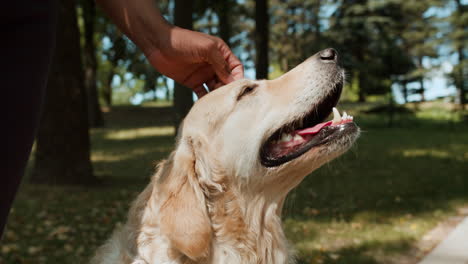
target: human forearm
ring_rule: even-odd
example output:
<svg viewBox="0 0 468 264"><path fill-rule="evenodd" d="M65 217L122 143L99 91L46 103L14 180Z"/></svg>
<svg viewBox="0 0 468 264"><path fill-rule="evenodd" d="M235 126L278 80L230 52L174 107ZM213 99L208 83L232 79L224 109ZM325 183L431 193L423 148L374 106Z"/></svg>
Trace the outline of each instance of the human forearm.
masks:
<svg viewBox="0 0 468 264"><path fill-rule="evenodd" d="M97 3L118 27L122 31L139 47L146 53L152 52L155 48L159 48L166 43L169 42L169 37L170 31L173 26L166 22L160 13L154 0L96 0Z"/></svg>
<svg viewBox="0 0 468 264"><path fill-rule="evenodd" d="M207 92L203 84L207 85L211 90L243 77L243 66L224 42L219 38L202 33L184 29L168 24L161 15L153 0L96 0L105 13L109 15L113 21L145 54L151 65L161 73L192 89L201 97Z"/></svg>

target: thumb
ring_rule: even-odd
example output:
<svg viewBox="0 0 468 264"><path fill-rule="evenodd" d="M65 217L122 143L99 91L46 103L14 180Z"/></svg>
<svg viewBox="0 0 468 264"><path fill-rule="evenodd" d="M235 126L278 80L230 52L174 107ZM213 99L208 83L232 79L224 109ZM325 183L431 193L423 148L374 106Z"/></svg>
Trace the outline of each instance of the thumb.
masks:
<svg viewBox="0 0 468 264"><path fill-rule="evenodd" d="M232 82L235 80L232 76L226 60L225 60L223 55L219 49L213 49L209 54L208 58L208 62L212 65L213 69L217 76L219 80L220 80L225 84Z"/></svg>

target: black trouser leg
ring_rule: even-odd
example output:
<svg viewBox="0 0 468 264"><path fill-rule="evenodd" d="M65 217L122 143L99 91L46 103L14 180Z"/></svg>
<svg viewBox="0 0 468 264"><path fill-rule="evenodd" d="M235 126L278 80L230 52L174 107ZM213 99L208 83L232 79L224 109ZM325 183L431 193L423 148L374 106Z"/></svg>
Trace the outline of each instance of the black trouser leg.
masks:
<svg viewBox="0 0 468 264"><path fill-rule="evenodd" d="M54 0L18 0L14 1L3 1L0 14L0 86L3 91L0 95L5 96L1 99L6 107L7 118L2 127L4 134L2 138L7 164L0 176L0 238L3 233L9 212L23 175L39 122L41 107L43 102L49 66L55 40L56 14L56 4Z"/></svg>

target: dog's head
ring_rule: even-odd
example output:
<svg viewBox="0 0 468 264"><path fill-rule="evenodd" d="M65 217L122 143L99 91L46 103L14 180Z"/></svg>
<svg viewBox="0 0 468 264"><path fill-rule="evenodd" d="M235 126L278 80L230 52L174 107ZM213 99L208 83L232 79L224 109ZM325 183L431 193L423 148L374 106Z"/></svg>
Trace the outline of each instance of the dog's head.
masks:
<svg viewBox="0 0 468 264"><path fill-rule="evenodd" d="M178 247L186 255L194 259L205 254L206 244L191 243L189 237L209 236L210 230L196 229L190 224L195 223L199 227L210 221L204 209L198 205L204 204L206 195L212 190L224 191L221 179L247 197L254 195L263 195L271 199L281 199L309 173L347 150L357 138L359 131L351 117L341 116L334 108L339 100L344 80L344 71L339 65L336 50L326 49L316 54L292 70L275 80L240 80L215 90L202 98L195 104L187 116L181 128L177 148L173 157L171 172L166 181L166 197L185 197L186 201L180 204L184 210L195 210L190 223L176 223L180 219L173 207L168 213L170 217L164 221L175 226L167 232L173 232L173 239L181 241ZM324 122L331 112L335 112L334 121ZM183 228L180 224L188 226Z"/></svg>
<svg viewBox="0 0 468 264"><path fill-rule="evenodd" d="M240 80L215 90L198 101L191 110L184 122L180 142L190 138L198 142L205 150L210 159L216 159L228 174L251 186L257 182L264 184L282 177L291 177L293 172L300 179L318 167L347 150L358 136L359 130L350 117L340 119L340 114L335 112L335 122L324 122L338 102L344 82L344 71L339 65L336 50L326 49L316 54L289 72L274 80ZM284 178L283 184L292 178Z"/></svg>

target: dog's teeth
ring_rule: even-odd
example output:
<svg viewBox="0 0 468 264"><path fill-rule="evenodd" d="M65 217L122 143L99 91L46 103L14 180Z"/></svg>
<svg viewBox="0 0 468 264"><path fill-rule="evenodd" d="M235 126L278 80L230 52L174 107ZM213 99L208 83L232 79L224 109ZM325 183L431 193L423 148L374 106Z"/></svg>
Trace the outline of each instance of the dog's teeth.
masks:
<svg viewBox="0 0 468 264"><path fill-rule="evenodd" d="M297 134L296 134L293 139L294 141L298 141L303 139L302 136L301 136Z"/></svg>
<svg viewBox="0 0 468 264"><path fill-rule="evenodd" d="M283 133L280 140L278 141L283 142L287 142L291 140L292 139L293 139L292 135L284 133Z"/></svg>
<svg viewBox="0 0 468 264"><path fill-rule="evenodd" d="M338 110L334 107L333 110L333 117L332 124L337 124L341 122L342 120L342 118Z"/></svg>
<svg viewBox="0 0 468 264"><path fill-rule="evenodd" d="M348 119L348 115L344 110L343 114L342 119L347 120Z"/></svg>
<svg viewBox="0 0 468 264"><path fill-rule="evenodd" d="M286 135L284 132L281 136L280 140L278 141L281 142L285 142L286 140Z"/></svg>

